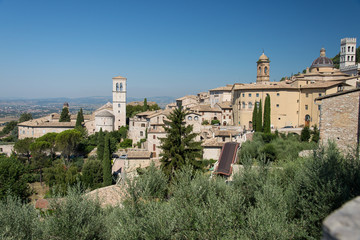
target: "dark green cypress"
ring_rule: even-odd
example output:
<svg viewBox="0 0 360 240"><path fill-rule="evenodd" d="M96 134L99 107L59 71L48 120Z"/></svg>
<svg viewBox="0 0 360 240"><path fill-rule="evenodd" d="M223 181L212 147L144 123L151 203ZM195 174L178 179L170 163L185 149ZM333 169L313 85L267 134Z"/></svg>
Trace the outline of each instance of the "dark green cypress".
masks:
<svg viewBox="0 0 360 240"><path fill-rule="evenodd" d="M70 118L69 111L68 107L63 107L60 117L59 122L70 122Z"/></svg>
<svg viewBox="0 0 360 240"><path fill-rule="evenodd" d="M271 133L271 112L270 97L268 94L265 99L264 110L264 115L263 132L266 133Z"/></svg>
<svg viewBox="0 0 360 240"><path fill-rule="evenodd" d="M83 111L82 113L82 108L81 108L77 115L76 123L75 127L76 125L76 128L81 127L83 122L84 122Z"/></svg>
<svg viewBox="0 0 360 240"><path fill-rule="evenodd" d="M263 123L262 118L262 101L260 100L257 113L256 122L256 132L262 132L262 121Z"/></svg>
<svg viewBox="0 0 360 240"><path fill-rule="evenodd" d="M143 107L143 111L147 111L149 107L148 108L147 100L148 99L144 98Z"/></svg>
<svg viewBox="0 0 360 240"><path fill-rule="evenodd" d="M103 184L104 186L108 186L112 184L111 164L111 157L110 144L110 140L109 135L108 133L105 137L105 141L103 159Z"/></svg>
<svg viewBox="0 0 360 240"><path fill-rule="evenodd" d="M256 128L257 113L258 111L258 105L255 101L255 105L253 110L252 119L252 130L254 130L255 132Z"/></svg>
<svg viewBox="0 0 360 240"><path fill-rule="evenodd" d="M104 151L104 134L102 130L102 129L101 127L98 135L97 155L97 159L100 161L104 160L103 159Z"/></svg>

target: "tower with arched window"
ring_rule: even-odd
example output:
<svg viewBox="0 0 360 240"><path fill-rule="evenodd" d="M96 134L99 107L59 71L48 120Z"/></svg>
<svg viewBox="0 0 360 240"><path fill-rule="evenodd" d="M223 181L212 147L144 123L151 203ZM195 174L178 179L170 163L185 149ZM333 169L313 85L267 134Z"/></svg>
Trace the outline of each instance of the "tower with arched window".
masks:
<svg viewBox="0 0 360 240"><path fill-rule="evenodd" d="M257 62L257 78L256 82L267 82L269 81L270 63L269 58L263 53L260 57L258 61Z"/></svg>
<svg viewBox="0 0 360 240"><path fill-rule="evenodd" d="M112 78L113 82L113 114L115 117L114 126L114 130L118 130L121 126L125 126L126 124L126 85L127 79L124 77L119 76Z"/></svg>
<svg viewBox="0 0 360 240"><path fill-rule="evenodd" d="M355 56L356 58L356 38L343 38L342 40L341 38L340 57L340 71L348 66L354 66L356 61Z"/></svg>

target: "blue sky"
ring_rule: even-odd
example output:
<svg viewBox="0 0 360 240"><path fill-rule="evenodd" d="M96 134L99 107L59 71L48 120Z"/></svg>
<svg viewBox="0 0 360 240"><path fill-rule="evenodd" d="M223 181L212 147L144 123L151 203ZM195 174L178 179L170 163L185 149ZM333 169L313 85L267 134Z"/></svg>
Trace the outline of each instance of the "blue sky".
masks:
<svg viewBox="0 0 360 240"><path fill-rule="evenodd" d="M283 76L298 72L311 65L312 61L319 56L320 47L326 47L327 55L332 57L338 53L341 37L356 37L360 41L358 14L360 9L360 1L349 0L339 1L278 1L186 0L147 1L133 0L126 1L116 0L63 0L59 1L39 0L0 0L0 97L10 97L27 98L103 96L111 95L111 78L120 75L128 78L128 96L135 97L168 96L178 97L237 82L249 83L256 80L256 62L264 48L265 54L271 59L270 74L271 81L277 81Z"/></svg>

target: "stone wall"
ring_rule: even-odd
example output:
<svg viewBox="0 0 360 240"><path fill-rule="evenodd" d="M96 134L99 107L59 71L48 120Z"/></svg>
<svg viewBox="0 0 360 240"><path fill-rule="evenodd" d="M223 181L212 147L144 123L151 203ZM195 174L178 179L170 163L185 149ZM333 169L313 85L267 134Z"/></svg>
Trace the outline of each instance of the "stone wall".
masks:
<svg viewBox="0 0 360 240"><path fill-rule="evenodd" d="M334 140L339 148L343 151L349 150L356 147L358 140L357 141L358 135L359 107L359 91L355 91L344 94L338 95L331 97L322 99L321 107L320 126L320 136L322 143L326 144L330 140Z"/></svg>
<svg viewBox="0 0 360 240"><path fill-rule="evenodd" d="M323 240L338 240L342 239L351 240L359 239L360 233L360 196L343 205L342 207L334 212L326 218L323 222Z"/></svg>

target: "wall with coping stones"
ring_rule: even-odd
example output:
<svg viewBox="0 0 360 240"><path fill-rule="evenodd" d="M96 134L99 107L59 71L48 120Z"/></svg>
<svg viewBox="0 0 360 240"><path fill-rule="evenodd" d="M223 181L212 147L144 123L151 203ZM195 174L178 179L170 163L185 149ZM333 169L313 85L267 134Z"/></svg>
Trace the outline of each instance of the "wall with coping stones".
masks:
<svg viewBox="0 0 360 240"><path fill-rule="evenodd" d="M339 240L343 239L350 240L356 240L360 239L360 195L354 199L346 203L339 209L335 211L330 215L323 221L323 235L322 240Z"/></svg>
<svg viewBox="0 0 360 240"><path fill-rule="evenodd" d="M320 128L320 135L321 141L325 144L330 140L334 140L339 148L343 151L349 150L356 147L357 141L358 130L359 112L359 91L358 91L345 94L323 99L321 105Z"/></svg>

